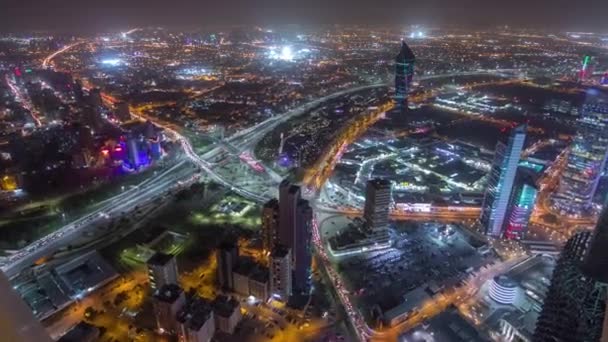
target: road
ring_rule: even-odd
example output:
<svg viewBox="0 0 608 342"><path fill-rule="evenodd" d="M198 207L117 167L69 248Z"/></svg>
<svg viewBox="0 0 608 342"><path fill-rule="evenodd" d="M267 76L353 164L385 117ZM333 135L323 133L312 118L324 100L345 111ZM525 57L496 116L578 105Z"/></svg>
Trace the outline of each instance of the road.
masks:
<svg viewBox="0 0 608 342"><path fill-rule="evenodd" d="M36 126L41 126L41 121L39 117L39 112L35 109L30 100L28 95L24 93L10 76L6 73L5 80L9 88L13 94L16 101L20 103L25 109L29 111Z"/></svg>
<svg viewBox="0 0 608 342"><path fill-rule="evenodd" d="M182 161L174 166L132 188L104 201L102 205L88 214L55 231L0 261L0 268L10 277L16 274L24 268L34 264L36 260L49 255L67 245L86 229L91 226L102 224L111 217L117 217L139 206L143 206L156 200L167 193L187 186L197 179L194 169L176 172L186 162Z"/></svg>

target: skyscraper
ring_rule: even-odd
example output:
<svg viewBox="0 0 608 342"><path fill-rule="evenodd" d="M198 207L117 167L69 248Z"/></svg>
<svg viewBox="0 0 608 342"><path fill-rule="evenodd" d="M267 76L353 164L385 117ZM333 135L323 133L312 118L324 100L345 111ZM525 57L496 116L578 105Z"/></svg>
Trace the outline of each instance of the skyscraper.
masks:
<svg viewBox="0 0 608 342"><path fill-rule="evenodd" d="M149 281L152 289L155 290L169 284L178 284L178 271L175 256L168 254L157 252L148 259L147 262Z"/></svg>
<svg viewBox="0 0 608 342"><path fill-rule="evenodd" d="M395 100L402 110L407 108L408 98L408 93L410 89L414 74L415 56L409 46L402 40L401 50L395 59Z"/></svg>
<svg viewBox="0 0 608 342"><path fill-rule="evenodd" d="M290 248L293 247L293 243L294 235L293 235L295 223L295 213L297 204L301 197L301 191L299 186L292 184L289 180L284 179L279 186L279 226L278 237L281 242L282 243Z"/></svg>
<svg viewBox="0 0 608 342"><path fill-rule="evenodd" d="M218 279L220 287L228 289L234 289L233 269L236 267L238 261L239 253L238 248L235 244L227 242L223 242L219 247L217 254L217 265Z"/></svg>
<svg viewBox="0 0 608 342"><path fill-rule="evenodd" d="M311 208L308 201L302 199L301 194L300 187L291 183L286 179L280 184L279 191L279 224L278 237L277 241L291 250L292 254L293 276L293 285L294 289L305 293L309 289L309 284L311 261L311 254L310 245L312 221L313 217Z"/></svg>
<svg viewBox="0 0 608 342"><path fill-rule="evenodd" d="M389 180L381 179L372 179L367 182L366 187L364 213L363 215L368 229L372 231L378 231L388 228L388 222L389 208L391 200L391 183Z"/></svg>
<svg viewBox="0 0 608 342"><path fill-rule="evenodd" d="M554 207L562 212L567 213L579 214L587 212L592 209L593 201L601 175L605 165L608 152L608 99L600 97L596 90L589 90L584 104L581 111L581 116L577 122L577 133L571 145L566 167L562 175L558 189L552 198Z"/></svg>
<svg viewBox="0 0 608 342"><path fill-rule="evenodd" d="M485 229L485 234L495 237L501 236L514 182L526 136L526 125L522 125L513 129L506 144L499 141L497 144L492 168L489 176L488 185L484 198L480 220Z"/></svg>
<svg viewBox="0 0 608 342"><path fill-rule="evenodd" d="M298 291L302 293L308 292L310 288L311 265L312 259L311 242L313 213L308 201L301 199L298 203L296 209L296 221L294 235L294 245L292 250L294 254L294 267L293 287Z"/></svg>
<svg viewBox="0 0 608 342"><path fill-rule="evenodd" d="M286 302L292 293L292 269L291 265L292 261L291 253L290 249L282 245L278 244L274 246L274 247L270 256L270 268L269 266L270 280L271 294L279 297Z"/></svg>
<svg viewBox="0 0 608 342"><path fill-rule="evenodd" d="M608 210L604 209L594 232L584 231L576 234L568 240L561 254L553 273L549 290L536 326L534 341L542 342L565 341L599 341L602 334L602 326L605 318L606 302L608 295L608 233Z"/></svg>
<svg viewBox="0 0 608 342"><path fill-rule="evenodd" d="M527 230L530 217L534 208L538 192L536 184L536 178L533 172L527 168L519 167L517 171L512 192L507 211L504 227L504 237L508 239L521 239L525 237Z"/></svg>
<svg viewBox="0 0 608 342"><path fill-rule="evenodd" d="M264 206L262 210L261 228L263 248L264 252L268 253L273 250L275 240L277 239L277 231L279 227L279 201L276 199L270 199Z"/></svg>

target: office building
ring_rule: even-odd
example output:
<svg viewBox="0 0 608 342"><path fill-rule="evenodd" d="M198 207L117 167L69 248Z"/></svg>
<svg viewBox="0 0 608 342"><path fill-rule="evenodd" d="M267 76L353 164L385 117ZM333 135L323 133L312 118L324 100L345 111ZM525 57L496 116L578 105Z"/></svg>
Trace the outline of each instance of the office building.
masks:
<svg viewBox="0 0 608 342"><path fill-rule="evenodd" d="M402 110L407 109L408 103L408 94L410 90L414 74L415 56L409 46L403 40L402 42L400 51L395 60L395 101Z"/></svg>
<svg viewBox="0 0 608 342"><path fill-rule="evenodd" d="M530 218L535 205L538 192L536 182L537 178L532 170L524 167L519 167L517 171L512 192L507 211L504 227L504 237L508 239L513 239L520 240L524 238L527 232Z"/></svg>
<svg viewBox="0 0 608 342"><path fill-rule="evenodd" d="M119 102L114 105L114 109L115 115L119 120L123 121L127 121L131 119L129 106L128 103L124 102Z"/></svg>
<svg viewBox="0 0 608 342"><path fill-rule="evenodd" d="M579 232L569 239L564 247L553 273L549 290L536 326L534 341L542 342L557 341L599 341L602 335L602 326L605 319L606 303L608 296L608 234L608 211L606 208L600 218L594 232L587 231Z"/></svg>
<svg viewBox="0 0 608 342"><path fill-rule="evenodd" d="M301 194L300 187L291 183L287 179L282 181L279 187L279 220L278 241L289 248L293 251L295 235L294 234L296 222L296 209L298 202L301 198Z"/></svg>
<svg viewBox="0 0 608 342"><path fill-rule="evenodd" d="M148 259L147 263L148 273L150 285L153 290L159 289L168 284L178 284L178 271L175 256L168 254L157 252Z"/></svg>
<svg viewBox="0 0 608 342"><path fill-rule="evenodd" d="M233 271L237 264L239 258L239 254L238 247L233 243L225 242L220 245L216 256L217 258L217 276L220 287L225 289L229 289L231 290L235 288L235 284L234 280Z"/></svg>
<svg viewBox="0 0 608 342"><path fill-rule="evenodd" d="M388 227L388 221L389 209L392 197L391 190L391 183L389 180L381 179L373 179L368 181L366 187L364 213L363 215L367 229L371 231L377 231L386 230Z"/></svg>
<svg viewBox="0 0 608 342"><path fill-rule="evenodd" d="M50 342L52 341L41 324L35 317L31 309L23 300L13 288L4 273L0 271L0 292L3 294L0 297L0 327L2 334L2 340L14 342L28 342L33 341Z"/></svg>
<svg viewBox="0 0 608 342"><path fill-rule="evenodd" d="M221 295L216 297L212 304L216 326L216 330L229 334L233 334L236 327L242 318L240 303L237 299Z"/></svg>
<svg viewBox="0 0 608 342"><path fill-rule="evenodd" d="M313 212L307 200L300 200L296 207L296 221L294 233L295 239L294 244L291 250L293 255L293 278L292 283L293 289L301 293L307 293L310 289L310 284L312 256L311 243L313 216Z"/></svg>
<svg viewBox="0 0 608 342"><path fill-rule="evenodd" d="M174 334L178 332L177 315L185 305L186 303L185 295L182 289L176 284L167 284L157 290L153 296L153 308L157 324L157 328L160 333L165 333Z"/></svg>
<svg viewBox="0 0 608 342"><path fill-rule="evenodd" d="M261 228L263 249L265 253L269 253L273 250L274 244L277 238L277 233L279 225L279 201L276 199L272 199L266 202L262 210Z"/></svg>
<svg viewBox="0 0 608 342"><path fill-rule="evenodd" d="M291 295L292 291L292 280L291 253L290 249L278 243L271 252L269 266L270 264L270 287L271 295L286 302Z"/></svg>
<svg viewBox="0 0 608 342"><path fill-rule="evenodd" d="M595 90L589 90L581 111L581 116L577 121L577 132L571 145L566 167L561 176L559 187L552 198L554 207L563 213L579 215L589 213L592 208L594 198L599 182L601 174L604 169L608 152L608 100L592 92Z"/></svg>
<svg viewBox="0 0 608 342"><path fill-rule="evenodd" d="M501 237L503 233L503 228L519 162L525 141L527 128L526 125L521 125L512 130L506 144L502 142L498 142L495 152L492 168L490 172L487 189L483 200L482 209L480 220L484 228L486 234L495 237Z"/></svg>
<svg viewBox="0 0 608 342"><path fill-rule="evenodd" d="M302 199L300 187L293 184L286 179L280 184L279 191L279 219L278 242L287 248L291 250L292 256L293 276L292 281L293 289L299 292L307 292L310 286L311 248L310 244L311 238L313 213L308 201Z"/></svg>
<svg viewBox="0 0 608 342"><path fill-rule="evenodd" d="M187 342L210 342L215 333L215 321L213 311L210 303L198 297L193 297L187 304L177 315L177 321L179 325L179 333L180 341Z"/></svg>

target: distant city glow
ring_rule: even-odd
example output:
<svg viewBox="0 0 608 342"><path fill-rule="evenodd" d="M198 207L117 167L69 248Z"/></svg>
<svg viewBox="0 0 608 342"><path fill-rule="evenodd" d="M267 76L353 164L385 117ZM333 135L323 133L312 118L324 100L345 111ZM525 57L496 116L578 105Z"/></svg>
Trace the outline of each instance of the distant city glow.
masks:
<svg viewBox="0 0 608 342"><path fill-rule="evenodd" d="M125 63L124 62L124 61L118 58L112 58L108 59L105 59L100 62L104 65L113 66L117 66Z"/></svg>

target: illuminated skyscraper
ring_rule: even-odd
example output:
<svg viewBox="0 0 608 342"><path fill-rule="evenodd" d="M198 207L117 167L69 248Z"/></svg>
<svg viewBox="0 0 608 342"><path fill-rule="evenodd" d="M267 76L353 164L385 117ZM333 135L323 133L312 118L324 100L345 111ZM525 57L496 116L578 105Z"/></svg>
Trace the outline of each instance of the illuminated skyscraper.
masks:
<svg viewBox="0 0 608 342"><path fill-rule="evenodd" d="M401 49L395 60L395 100L401 109L407 109L408 95L414 75L415 55L405 41L402 41Z"/></svg>
<svg viewBox="0 0 608 342"><path fill-rule="evenodd" d="M583 60L581 68L579 72L579 82L583 82L587 80L592 74L593 72L591 64L592 58L591 56L587 55L586 55Z"/></svg>
<svg viewBox="0 0 608 342"><path fill-rule="evenodd" d="M553 196L553 204L559 210L566 213L580 214L589 211L592 207L595 194L608 153L608 101L600 96L596 90L590 90L581 111L582 114L577 123L577 133L572 143L568 158L567 165L560 180L559 188Z"/></svg>
<svg viewBox="0 0 608 342"><path fill-rule="evenodd" d="M536 178L531 170L520 166L517 171L505 221L504 228L504 237L508 239L520 239L524 238L527 231L529 220L533 210L538 192L536 184Z"/></svg>
<svg viewBox="0 0 608 342"><path fill-rule="evenodd" d="M261 221L262 225L261 229L262 237L263 250L267 253L273 250L274 244L277 237L277 232L279 225L279 201L276 199L272 199L266 202L262 210L262 217Z"/></svg>
<svg viewBox="0 0 608 342"><path fill-rule="evenodd" d="M602 334L602 328L606 311L606 302L608 295L608 234L608 210L605 209L600 218L594 232L584 231L576 234L568 240L561 254L552 276L550 287L537 323L534 338L534 342L575 341L599 341Z"/></svg>
<svg viewBox="0 0 608 342"><path fill-rule="evenodd" d="M374 179L368 181L366 187L364 213L363 215L366 222L366 225L369 230L374 231L384 230L388 228L388 222L389 208L391 200L391 182L384 179Z"/></svg>
<svg viewBox="0 0 608 342"><path fill-rule="evenodd" d="M501 236L514 182L526 136L526 125L522 125L513 129L506 144L502 142L498 142L496 149L492 168L489 176L488 185L484 198L480 220L485 229L485 234L495 237Z"/></svg>

